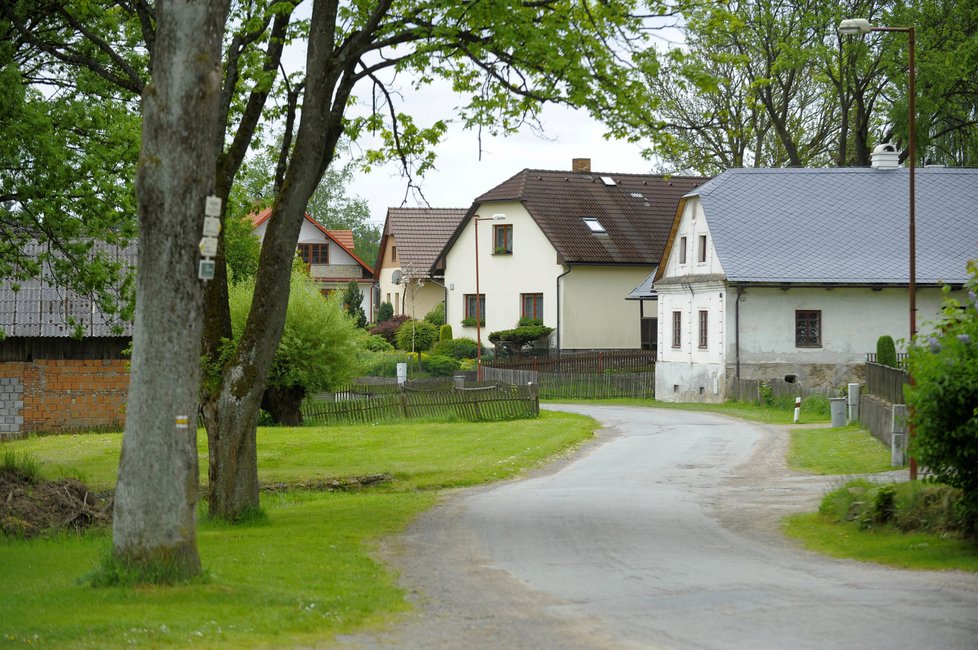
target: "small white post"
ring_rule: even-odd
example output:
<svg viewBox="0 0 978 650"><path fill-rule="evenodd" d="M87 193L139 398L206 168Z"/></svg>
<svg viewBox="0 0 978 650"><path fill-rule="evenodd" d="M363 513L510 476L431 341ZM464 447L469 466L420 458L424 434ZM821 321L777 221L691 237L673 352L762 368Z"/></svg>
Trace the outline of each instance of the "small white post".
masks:
<svg viewBox="0 0 978 650"><path fill-rule="evenodd" d="M800 418L801 398L800 396L796 396L794 412L793 421L794 423L798 423Z"/></svg>
<svg viewBox="0 0 978 650"><path fill-rule="evenodd" d="M848 415L848 423L859 422L859 416L860 384L856 383L848 383L848 406L849 410Z"/></svg>

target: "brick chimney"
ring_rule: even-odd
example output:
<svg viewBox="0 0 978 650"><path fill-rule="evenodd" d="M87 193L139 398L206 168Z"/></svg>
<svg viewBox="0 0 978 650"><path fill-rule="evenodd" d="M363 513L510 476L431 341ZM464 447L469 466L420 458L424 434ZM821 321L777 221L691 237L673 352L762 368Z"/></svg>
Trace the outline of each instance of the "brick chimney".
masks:
<svg viewBox="0 0 978 650"><path fill-rule="evenodd" d="M572 161L572 172L591 172L591 162L590 158L573 158Z"/></svg>

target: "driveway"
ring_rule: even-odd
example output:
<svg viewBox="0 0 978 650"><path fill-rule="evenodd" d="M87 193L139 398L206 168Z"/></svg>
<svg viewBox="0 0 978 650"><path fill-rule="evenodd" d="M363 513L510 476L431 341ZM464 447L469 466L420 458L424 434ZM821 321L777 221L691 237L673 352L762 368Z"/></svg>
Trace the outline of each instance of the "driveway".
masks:
<svg viewBox="0 0 978 650"><path fill-rule="evenodd" d="M802 476L784 468L787 428L753 424L711 414L634 407L551 405L546 408L584 412L605 424L596 441L571 458L527 479L454 494L384 549L385 559L401 572L403 586L411 591L417 610L388 632L341 638L340 648L800 648L978 649L978 575L951 572L908 572L808 553L779 535L778 520L787 513L815 509L823 493L843 479Z"/></svg>

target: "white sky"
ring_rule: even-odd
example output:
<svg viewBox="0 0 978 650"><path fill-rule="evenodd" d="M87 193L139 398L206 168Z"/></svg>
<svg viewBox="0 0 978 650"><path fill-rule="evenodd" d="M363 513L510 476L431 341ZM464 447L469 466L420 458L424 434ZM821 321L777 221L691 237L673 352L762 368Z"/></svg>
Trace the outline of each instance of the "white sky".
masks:
<svg viewBox="0 0 978 650"><path fill-rule="evenodd" d="M415 180L431 207L468 208L476 197L526 168L541 169L571 170L572 158L590 158L592 169L599 172L648 173L653 165L641 157L642 146L619 141L608 141L603 138L604 127L584 112L557 106L547 106L542 114L543 136L526 127L514 136L493 138L482 133L482 156L480 161L478 132L452 126L437 150L436 169L429 171L423 178ZM388 207L400 207L405 198L407 179L403 177L398 163L392 163L368 173L358 172L349 191L367 201L370 207L371 221L382 224ZM413 103L419 107L413 113L421 124L444 116L444 104L418 96ZM413 192L407 196L407 208L423 205Z"/></svg>

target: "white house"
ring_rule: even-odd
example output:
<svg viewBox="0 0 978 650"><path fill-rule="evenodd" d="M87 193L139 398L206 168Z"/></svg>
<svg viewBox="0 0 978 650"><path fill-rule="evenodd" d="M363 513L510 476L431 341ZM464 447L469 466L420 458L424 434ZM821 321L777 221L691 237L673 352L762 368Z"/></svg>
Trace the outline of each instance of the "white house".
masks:
<svg viewBox="0 0 978 650"><path fill-rule="evenodd" d="M445 289L438 279L432 279L430 270L436 258L466 213L465 208L388 208L374 275L379 287L379 302L389 302L393 307L395 316L405 314L417 319L422 318L436 306L445 301Z"/></svg>
<svg viewBox="0 0 978 650"><path fill-rule="evenodd" d="M663 260L654 280L660 324L656 372L656 398L668 401L723 401L732 378L796 380L804 385L837 385L860 378L866 353L875 351L880 335L909 338L909 246L908 171L875 157L873 168L807 169L736 169L727 171L681 199ZM942 284L959 290L966 279L966 261L978 255L978 169L922 169L916 172L916 294L918 331L939 316Z"/></svg>
<svg viewBox="0 0 978 650"><path fill-rule="evenodd" d="M640 303L625 299L657 266L679 198L702 183L705 179L591 172L588 159L576 159L574 171L524 170L476 199L433 266L433 275L442 275L447 290L446 319L460 335L476 338L476 315L481 311L483 340L492 331L515 328L522 318L538 320L555 329L548 345L563 350L637 349L643 346Z"/></svg>
<svg viewBox="0 0 978 650"><path fill-rule="evenodd" d="M373 270L354 253L354 242L351 230L327 230L306 212L297 243L297 252L308 267L310 276L319 287L323 295L328 295L334 291L344 291L351 280L356 281L363 295L362 306L368 321L372 321L374 317L372 294L373 280ZM263 240L272 208L267 208L257 213L249 215L256 237Z"/></svg>

